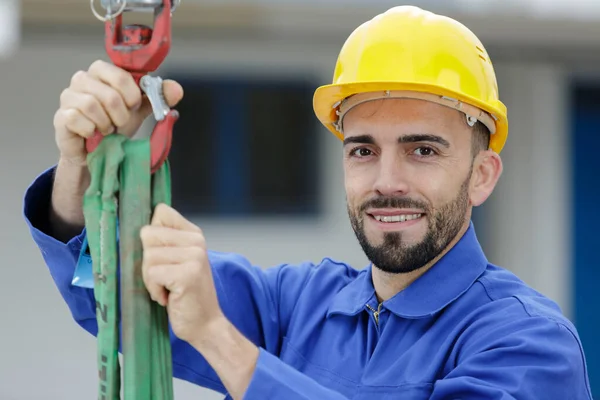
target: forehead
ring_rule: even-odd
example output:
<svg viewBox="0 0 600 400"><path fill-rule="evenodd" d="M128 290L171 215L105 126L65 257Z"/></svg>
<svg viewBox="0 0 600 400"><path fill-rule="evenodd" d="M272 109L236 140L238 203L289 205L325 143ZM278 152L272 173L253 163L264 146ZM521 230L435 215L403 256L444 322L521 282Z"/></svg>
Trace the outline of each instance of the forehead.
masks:
<svg viewBox="0 0 600 400"><path fill-rule="evenodd" d="M459 111L436 103L415 99L399 99L393 98L374 100L359 104L350 110L346 115L343 122L344 137L369 134L376 140L383 140L387 138L395 141L399 136L420 133L435 134L454 141L470 140L470 129L466 122L465 115Z"/></svg>

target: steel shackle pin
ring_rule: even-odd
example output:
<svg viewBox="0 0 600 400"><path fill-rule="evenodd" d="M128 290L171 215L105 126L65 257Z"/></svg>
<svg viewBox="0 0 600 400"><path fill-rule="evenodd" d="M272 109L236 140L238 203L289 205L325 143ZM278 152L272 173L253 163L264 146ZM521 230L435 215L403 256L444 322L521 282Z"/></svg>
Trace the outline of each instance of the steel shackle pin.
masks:
<svg viewBox="0 0 600 400"><path fill-rule="evenodd" d="M114 19L124 12L153 12L158 8L162 6L164 2L163 0L99 0L101 6L106 12L106 16L102 16L96 11L95 4L95 0L90 0L91 5L91 9L96 18L104 22ZM181 2L181 0L171 0L171 13L174 12Z"/></svg>
<svg viewBox="0 0 600 400"><path fill-rule="evenodd" d="M138 12L150 11L163 5L163 0L100 0L100 3L104 9L108 9L109 7L114 10L122 7L122 4L125 4L124 11L140 11ZM171 10L173 11L179 4L182 0L173 0Z"/></svg>

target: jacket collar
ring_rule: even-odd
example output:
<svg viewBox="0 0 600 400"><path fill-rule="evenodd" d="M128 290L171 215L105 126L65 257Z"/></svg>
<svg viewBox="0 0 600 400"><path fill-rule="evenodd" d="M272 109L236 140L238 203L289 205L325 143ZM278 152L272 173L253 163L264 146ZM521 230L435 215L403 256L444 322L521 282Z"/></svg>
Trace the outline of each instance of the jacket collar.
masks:
<svg viewBox="0 0 600 400"><path fill-rule="evenodd" d="M437 313L455 300L468 290L471 286L486 269L488 262L478 241L472 222L463 236L452 249L441 258L437 263L405 289L383 303L383 307L400 317L409 318L423 318ZM341 290L334 298L328 310L328 316L334 314L355 315L364 309L366 305L375 295L372 279L372 264L359 273L355 279Z"/></svg>

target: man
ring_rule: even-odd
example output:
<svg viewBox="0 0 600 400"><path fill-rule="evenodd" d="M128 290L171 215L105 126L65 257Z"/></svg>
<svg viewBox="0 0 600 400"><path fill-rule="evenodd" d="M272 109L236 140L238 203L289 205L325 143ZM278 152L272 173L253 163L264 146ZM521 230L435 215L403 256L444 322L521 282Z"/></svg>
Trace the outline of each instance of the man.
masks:
<svg viewBox="0 0 600 400"><path fill-rule="evenodd" d="M356 236L372 264L360 271L333 260L260 269L239 255L209 252L201 229L164 204L156 208L151 224L140 231L144 249L143 273L146 286L153 300L167 306L172 332L174 376L227 394L234 399L561 399L591 399L583 350L575 328L553 302L531 289L511 273L488 263L479 245L470 220L472 207L482 204L492 192L503 170L499 154L507 137L506 107L499 100L493 68L485 49L472 32L457 22L413 7L395 7L360 26L346 41L338 58L332 85L321 87L315 93L315 111L320 121L343 141L343 163L348 212ZM25 214L33 236L76 322L93 335L97 330L93 291L70 285L83 237L82 197L88 183L83 140L97 130L132 135L151 111L129 74L111 65L95 61L88 71L76 73L63 95L55 120L56 140L61 153L57 166L40 175L25 194ZM184 94L178 83L168 80L163 88L168 102L175 106Z"/></svg>

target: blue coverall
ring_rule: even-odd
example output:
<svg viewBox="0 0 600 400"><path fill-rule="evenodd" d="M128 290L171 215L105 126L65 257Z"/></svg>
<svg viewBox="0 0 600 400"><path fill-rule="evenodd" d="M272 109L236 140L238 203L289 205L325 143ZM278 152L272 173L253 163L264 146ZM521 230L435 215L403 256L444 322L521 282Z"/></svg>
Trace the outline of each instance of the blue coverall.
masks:
<svg viewBox="0 0 600 400"><path fill-rule="evenodd" d="M317 264L282 265L266 269L257 268L240 255L209 252L218 298L225 314L236 327L260 348L258 363L245 398L265 400L340 400L503 399L578 400L591 399L584 354L576 329L553 302L528 286L513 274L487 262L472 225L457 245L432 268L407 288L383 303L377 318L369 307L376 310L378 305L371 278L371 265L359 271L343 263L326 258ZM77 323L92 335L97 332L94 296L92 290L71 285L85 232L64 243L48 235L48 210L52 190L53 168L36 178L25 194L24 213L33 239L39 248L54 281ZM171 335L175 377L224 393L225 389L215 372L191 346Z"/></svg>

